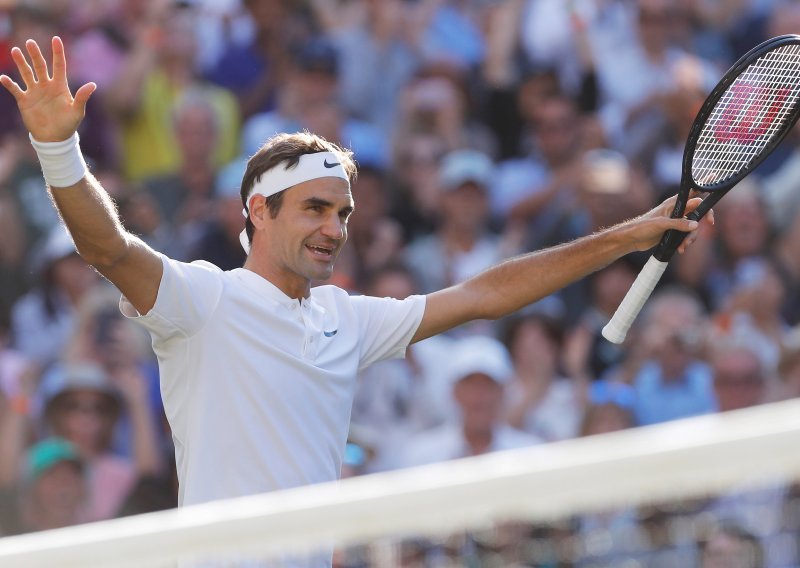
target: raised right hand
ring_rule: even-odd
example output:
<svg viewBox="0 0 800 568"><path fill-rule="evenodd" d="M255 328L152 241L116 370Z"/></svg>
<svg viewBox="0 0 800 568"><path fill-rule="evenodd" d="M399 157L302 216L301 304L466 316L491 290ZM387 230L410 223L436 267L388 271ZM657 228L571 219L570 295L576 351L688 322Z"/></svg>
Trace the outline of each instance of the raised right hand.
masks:
<svg viewBox="0 0 800 568"><path fill-rule="evenodd" d="M37 43L27 39L26 48L32 64L29 64L20 48L14 47L11 51L11 56L16 65L25 86L25 91L7 75L0 76L0 82L15 98L24 123L31 135L39 142L54 142L66 140L74 133L84 116L87 101L96 88L96 83L87 83L80 87L73 98L68 85L66 71L66 61L63 43L56 35L52 40L53 61L52 66L52 78L48 73L47 64Z"/></svg>

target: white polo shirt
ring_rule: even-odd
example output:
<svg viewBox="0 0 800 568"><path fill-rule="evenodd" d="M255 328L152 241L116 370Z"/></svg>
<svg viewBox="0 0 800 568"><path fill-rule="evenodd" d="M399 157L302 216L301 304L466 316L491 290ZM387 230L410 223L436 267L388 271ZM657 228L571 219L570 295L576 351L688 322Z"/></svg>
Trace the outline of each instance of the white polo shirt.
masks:
<svg viewBox="0 0 800 568"><path fill-rule="evenodd" d="M162 396L175 443L180 506L334 480L339 476L348 430L357 372L374 362L402 355L421 321L425 305L424 296L413 296L403 300L350 295L335 286L313 287L310 297L301 301L290 298L263 277L243 268L225 272L204 261L187 264L163 257L164 272L153 309L141 317L123 297L121 310L149 329L160 367Z"/></svg>

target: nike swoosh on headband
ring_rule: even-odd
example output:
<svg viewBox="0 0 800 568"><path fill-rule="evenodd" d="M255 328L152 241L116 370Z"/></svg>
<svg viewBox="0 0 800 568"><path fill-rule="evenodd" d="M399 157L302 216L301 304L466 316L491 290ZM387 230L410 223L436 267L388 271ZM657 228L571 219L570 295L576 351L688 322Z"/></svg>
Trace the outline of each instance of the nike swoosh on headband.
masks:
<svg viewBox="0 0 800 568"><path fill-rule="evenodd" d="M338 331L338 329L334 329L333 331L324 331L323 329L323 333L325 337L332 337L336 335Z"/></svg>
<svg viewBox="0 0 800 568"><path fill-rule="evenodd" d="M333 168L341 164L338 162L330 163L329 164L327 160L328 159L324 160L323 164L325 168Z"/></svg>

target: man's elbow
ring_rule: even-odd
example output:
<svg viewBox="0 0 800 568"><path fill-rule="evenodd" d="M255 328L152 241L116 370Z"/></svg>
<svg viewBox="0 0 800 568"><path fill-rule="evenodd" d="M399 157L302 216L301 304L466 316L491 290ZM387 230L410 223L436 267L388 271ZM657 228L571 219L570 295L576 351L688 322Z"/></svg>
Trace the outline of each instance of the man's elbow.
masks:
<svg viewBox="0 0 800 568"><path fill-rule="evenodd" d="M85 262L102 272L103 269L112 268L120 263L126 258L130 251L130 244L125 238L119 238L107 243L102 246L90 245L83 245L76 243L76 248L78 253Z"/></svg>

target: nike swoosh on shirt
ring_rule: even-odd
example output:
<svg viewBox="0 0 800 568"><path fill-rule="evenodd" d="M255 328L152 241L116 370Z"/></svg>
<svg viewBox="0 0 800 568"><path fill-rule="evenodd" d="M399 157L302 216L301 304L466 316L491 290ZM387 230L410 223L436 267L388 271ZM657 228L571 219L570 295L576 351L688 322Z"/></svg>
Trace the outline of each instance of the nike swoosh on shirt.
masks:
<svg viewBox="0 0 800 568"><path fill-rule="evenodd" d="M336 335L338 331L338 329L335 329L331 331L324 331L323 329L323 333L325 337L332 337Z"/></svg>
<svg viewBox="0 0 800 568"><path fill-rule="evenodd" d="M327 168L333 168L341 164L339 162L329 163L328 163L326 158L323 163L324 167Z"/></svg>

